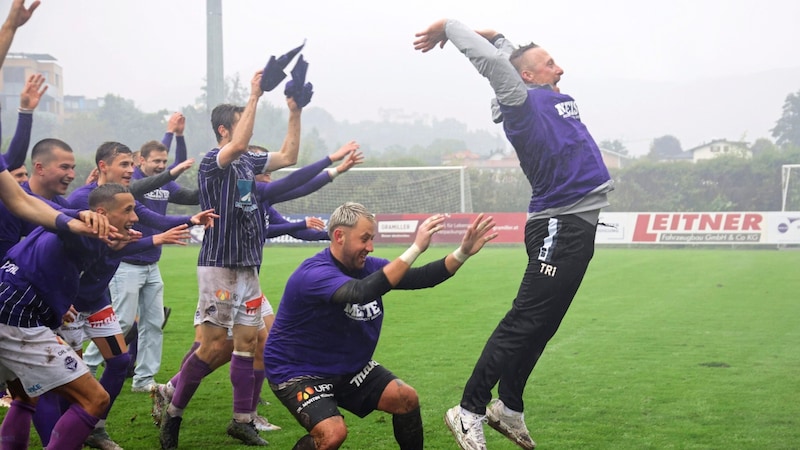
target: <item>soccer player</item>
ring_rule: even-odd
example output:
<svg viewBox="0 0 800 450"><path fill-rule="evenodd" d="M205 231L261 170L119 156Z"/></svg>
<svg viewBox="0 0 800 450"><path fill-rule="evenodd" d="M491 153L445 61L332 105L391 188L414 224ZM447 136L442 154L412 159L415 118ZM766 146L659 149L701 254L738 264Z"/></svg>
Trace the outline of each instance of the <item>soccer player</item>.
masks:
<svg viewBox="0 0 800 450"><path fill-rule="evenodd" d="M91 277L85 276L81 279L80 289L74 305L83 318L61 328L62 335L69 336L70 343L78 348L82 342L84 335L94 341L107 365L99 381L111 395L112 403L121 390L126 374L130 358L124 340L124 331L130 328L131 322L121 322L134 318L118 317L111 306L111 301L108 286L120 262L120 259L101 261L93 268ZM73 208L83 208L87 203L89 193L98 186L108 183L130 184L133 172L133 165L130 148L118 142L105 142L98 147L95 158L99 174L97 181L80 187L71 194L68 200ZM182 225L200 225L211 226L216 215L210 210L203 211L193 216L165 216L151 210L137 201L134 207L140 223L161 230L167 230ZM87 444L95 448L114 448L115 444L105 430L105 415L97 425Z"/></svg>
<svg viewBox="0 0 800 450"><path fill-rule="evenodd" d="M33 118L33 111L38 105L41 98L47 90L47 86L43 85L45 80L43 75L39 74L35 74L29 76L20 94L20 105L18 111L18 119L16 131L9 144L7 153L2 155L10 173L21 184L29 180L29 174L24 164L30 141Z"/></svg>
<svg viewBox="0 0 800 450"><path fill-rule="evenodd" d="M263 252L264 219L254 192L254 174L275 170L296 163L299 149L301 109L291 97L287 97L289 112L288 130L280 151L263 154L248 152L258 102L263 92L260 86L262 70L252 77L250 95L246 107L223 104L213 108L211 121L219 145L203 157L198 174L201 208L213 208L221 215L215 226L203 238L198 263L199 296L196 319L201 329L201 344L182 366L180 379L171 402L164 412L161 424L160 441L163 449L177 449L182 413L204 377L229 360L233 395L234 417L227 429L228 434L250 445L268 445L258 434L251 415L254 384L253 365L258 327L263 323L260 315L262 298L258 274ZM232 329L234 349L232 357L226 350L227 331Z"/></svg>
<svg viewBox="0 0 800 450"><path fill-rule="evenodd" d="M560 92L558 84L564 72L543 48L533 44L515 48L503 35L491 30L476 32L457 21L444 19L436 22L415 36L414 48L425 52L451 41L489 81L499 106L495 120L502 120L505 133L517 153L522 170L530 182L532 192L525 232L525 243L529 261L512 307L489 338L465 387L460 404L447 411L444 419L461 447L470 450L486 448L482 426L483 420L523 448L532 449L535 445L524 422L522 397L526 382L547 343L556 332L577 291L593 254L595 235L600 209L608 205L607 195L613 188L613 183L604 164L598 147L580 118L574 98ZM488 408L492 389L499 381L499 399Z"/></svg>
<svg viewBox="0 0 800 450"><path fill-rule="evenodd" d="M265 240L287 234L299 239L308 241L329 240L328 234L324 231L324 223L321 219L310 217L303 221L291 222L287 220L270 205L274 203L287 201L307 195L321 188L349 169L363 162L363 154L358 150L359 146L355 141L351 141L329 156L302 168L275 182L271 182L271 174L267 172L256 175L256 195L265 217ZM281 429L258 414L257 409L264 379L263 350L269 330L274 320L273 309L264 295L262 299L261 315L264 323L259 326L256 349L258 357L254 358L254 386L251 416L257 431L273 431ZM153 396L153 404L152 415L159 426L164 407L171 401L181 376L180 370L165 384L159 384ZM183 361L190 357L200 345L202 329L199 322L195 324L195 341ZM267 153L266 149L260 146L250 145L250 151L256 153ZM212 366L212 371L229 361L220 358L216 360L218 365ZM231 354L233 350L232 341L226 341L227 353ZM342 160L338 167L326 169L330 164Z"/></svg>
<svg viewBox="0 0 800 450"><path fill-rule="evenodd" d="M45 139L34 145L31 155L32 167L33 172L30 180L21 184L22 188L28 193L48 202L55 209L69 208L69 203L62 196L65 192L74 178L75 159L70 146L64 142L56 139ZM17 243L23 237L29 234L37 225L13 216L3 203L0 203L0 215L3 219L0 223L0 256L5 255L9 248Z"/></svg>
<svg viewBox="0 0 800 450"><path fill-rule="evenodd" d="M102 220L95 222L91 220L96 216L86 215L87 223L72 218L54 209L39 199L29 195L23 190L8 171L4 159L0 157L0 199L13 214L27 221L52 229L60 229L104 239L108 237L107 220ZM13 0L12 4L5 22L0 27L0 68L5 59L17 29L28 21L40 4L38 0L33 2L27 9L25 5L25 0Z"/></svg>
<svg viewBox="0 0 800 450"><path fill-rule="evenodd" d="M109 404L109 395L90 374L78 355L51 331L59 326L73 304L82 272L111 251L105 242L78 236L62 231L55 233L39 228L9 251L0 270L0 379L8 380L15 399L0 428L4 449L27 449L31 417L34 411L37 397L53 389L73 404L57 422L48 446L55 449L79 449ZM95 191L89 199L91 209L104 216L124 237L136 219L133 196L121 185L111 184Z"/></svg>
<svg viewBox="0 0 800 450"><path fill-rule="evenodd" d="M432 287L450 278L466 260L496 236L493 219L480 214L468 228L459 247L445 258L411 269L417 257L428 248L433 234L443 229L444 215L433 215L420 224L412 246L393 261L368 256L373 250L373 240L376 233L374 216L361 204L345 203L333 211L328 224L331 246L302 263L289 278L264 352L265 372L273 392L308 432L293 446L295 450L338 449L346 438L347 430L339 406L363 418L376 409L393 415L394 436L401 449L423 449L423 433L418 396L415 390L372 359L380 334L384 311L382 295L393 289L418 289Z"/></svg>
<svg viewBox="0 0 800 450"><path fill-rule="evenodd" d="M150 392L156 385L154 378L160 369L163 339L162 326L165 318L163 293L164 286L158 264L161 254L161 247L155 247L146 251L131 255L123 259L109 286L114 310L119 318L123 334L128 335L135 323L138 331L132 388L133 392ZM171 177L167 183L142 195L136 195L137 200L148 209L161 215L166 215L168 203L198 205L198 191L181 187ZM167 149L163 143L156 141L149 141L140 148L140 165L133 168L132 181L156 176L167 172ZM86 364L95 369L103 359L96 345L90 344L84 356ZM155 235L162 230L138 223L134 228L145 236ZM188 160L183 164L172 168L169 172L182 172L181 168L189 168L194 160Z"/></svg>

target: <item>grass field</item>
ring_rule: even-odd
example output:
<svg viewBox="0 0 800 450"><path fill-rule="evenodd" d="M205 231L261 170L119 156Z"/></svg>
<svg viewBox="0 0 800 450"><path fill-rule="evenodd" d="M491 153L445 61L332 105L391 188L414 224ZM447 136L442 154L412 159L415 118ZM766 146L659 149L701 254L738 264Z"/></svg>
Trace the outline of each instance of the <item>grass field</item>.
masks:
<svg viewBox="0 0 800 450"><path fill-rule="evenodd" d="M800 448L800 323L800 251L705 249L599 249L569 313L533 373L525 393L526 420L539 449L707 449L738 448L781 449ZM455 277L437 288L412 292L390 292L385 298L386 320L375 358L417 389L421 399L427 449L458 449L441 418L445 410L459 401L462 388L485 341L513 300L526 261L523 248L494 246L471 259ZM192 320L197 292L195 269L197 247L165 249L160 267L166 283L166 303L174 309L166 329L161 382L173 374L193 339ZM208 377L187 409L180 435L182 449L244 448L224 433L233 408L227 366ZM150 401L146 394L131 394L128 380L109 417L108 432L127 450L159 448L158 434L149 417ZM263 290L277 307L283 284L294 267L320 247L268 247L261 275ZM390 416L377 412L361 420L345 411L350 433L343 449L395 449ZM272 403L259 411L284 430L263 434L274 449L290 449L304 431L266 388L263 396ZM487 444L490 449L516 449L510 442L486 426ZM451 248L433 248L420 258L421 263L446 254ZM403 251L402 247L380 248L376 255L392 259ZM39 448L36 433L32 432L32 448Z"/></svg>

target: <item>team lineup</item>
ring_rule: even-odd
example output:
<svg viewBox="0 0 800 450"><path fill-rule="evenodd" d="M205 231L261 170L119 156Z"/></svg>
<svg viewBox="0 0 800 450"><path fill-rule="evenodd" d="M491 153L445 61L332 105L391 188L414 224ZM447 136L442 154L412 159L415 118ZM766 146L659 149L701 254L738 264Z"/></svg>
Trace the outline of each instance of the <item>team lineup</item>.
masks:
<svg viewBox="0 0 800 450"><path fill-rule="evenodd" d="M394 439L401 450L425 448L419 393L374 357L385 313L383 295L393 290L443 289L464 264L497 236L493 217L482 212L469 224L457 248L443 258L414 267L448 217L439 213L420 222L412 245L393 261L373 256L376 216L356 199L343 198L326 223L312 216L297 222L285 220L273 205L313 193L365 161L359 144L352 140L326 157L273 182L270 172L297 164L300 148L302 112L314 96L301 46L275 57L252 76L246 105L219 104L209 114L216 142L197 162L197 181L191 189L175 181L197 161L187 156L184 115L172 114L162 141L148 140L136 151L121 142L107 141L98 145L92 176L66 196L75 178L75 157L68 143L51 137L32 145L30 173L25 167L35 109L47 89L42 75L30 74L20 96L19 121L7 152L0 159L0 381L12 399L0 429L0 449L28 449L32 424L45 449L123 449L105 429L109 413L130 374L132 392L149 394L161 449L180 449L180 433L193 427L182 419L191 416L190 402L207 375L229 364L233 408L225 433L248 446L268 446L261 432L282 430L257 412L265 384L299 424L280 432L297 434L293 450L338 449L346 442L348 428L342 409L362 418L377 410L390 414ZM423 54L451 42L494 89L493 119L502 125L531 187L524 238L528 261L513 304L487 340L456 405L441 413L458 446L465 450L485 450L484 422L525 450L536 446L525 422L524 390L532 371L565 316L592 259L599 214L614 186L594 140L581 120L575 101L557 86L564 72L544 49L532 43L517 47L496 30L474 30L456 20L442 19L417 33L412 46ZM159 264L162 245L187 245L191 226L204 229L197 264L197 305L194 315L194 340L175 374L162 373L163 328L169 316ZM304 260L288 278L276 309L263 294L259 279L266 239L286 234L307 241L330 241L326 248ZM277 151L250 143L261 95L283 86L288 112L285 140ZM0 31L0 67L18 29L31 19L40 1L14 0ZM197 206L196 215L167 215L168 203ZM173 140L176 154L168 164Z"/></svg>

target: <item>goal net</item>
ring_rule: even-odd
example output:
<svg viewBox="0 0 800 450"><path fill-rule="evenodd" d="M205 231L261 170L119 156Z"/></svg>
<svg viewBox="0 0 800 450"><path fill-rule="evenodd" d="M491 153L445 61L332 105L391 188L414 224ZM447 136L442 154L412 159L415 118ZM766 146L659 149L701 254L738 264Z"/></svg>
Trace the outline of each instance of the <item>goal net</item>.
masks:
<svg viewBox="0 0 800 450"><path fill-rule="evenodd" d="M786 164L782 166L782 194L781 211L800 211L800 164Z"/></svg>
<svg viewBox="0 0 800 450"><path fill-rule="evenodd" d="M329 214L342 203L349 201L361 203L374 214L423 213L447 213L472 212L472 204L469 186L469 178L464 167L405 167L353 168L319 190L307 196L281 203L276 207L282 214L311 215ZM283 169L271 174L275 181L297 169Z"/></svg>

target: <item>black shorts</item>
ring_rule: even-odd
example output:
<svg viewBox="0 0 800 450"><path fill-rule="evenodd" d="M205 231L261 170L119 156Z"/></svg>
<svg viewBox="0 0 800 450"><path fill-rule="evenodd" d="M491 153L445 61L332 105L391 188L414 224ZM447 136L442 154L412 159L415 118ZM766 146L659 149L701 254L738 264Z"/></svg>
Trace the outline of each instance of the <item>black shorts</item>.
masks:
<svg viewBox="0 0 800 450"><path fill-rule="evenodd" d="M300 378L276 385L270 382L270 387L276 396L308 432L325 419L336 416L342 416L337 407L341 407L363 418L376 409L381 396L387 385L398 377L375 361L370 361L360 372L333 378Z"/></svg>

